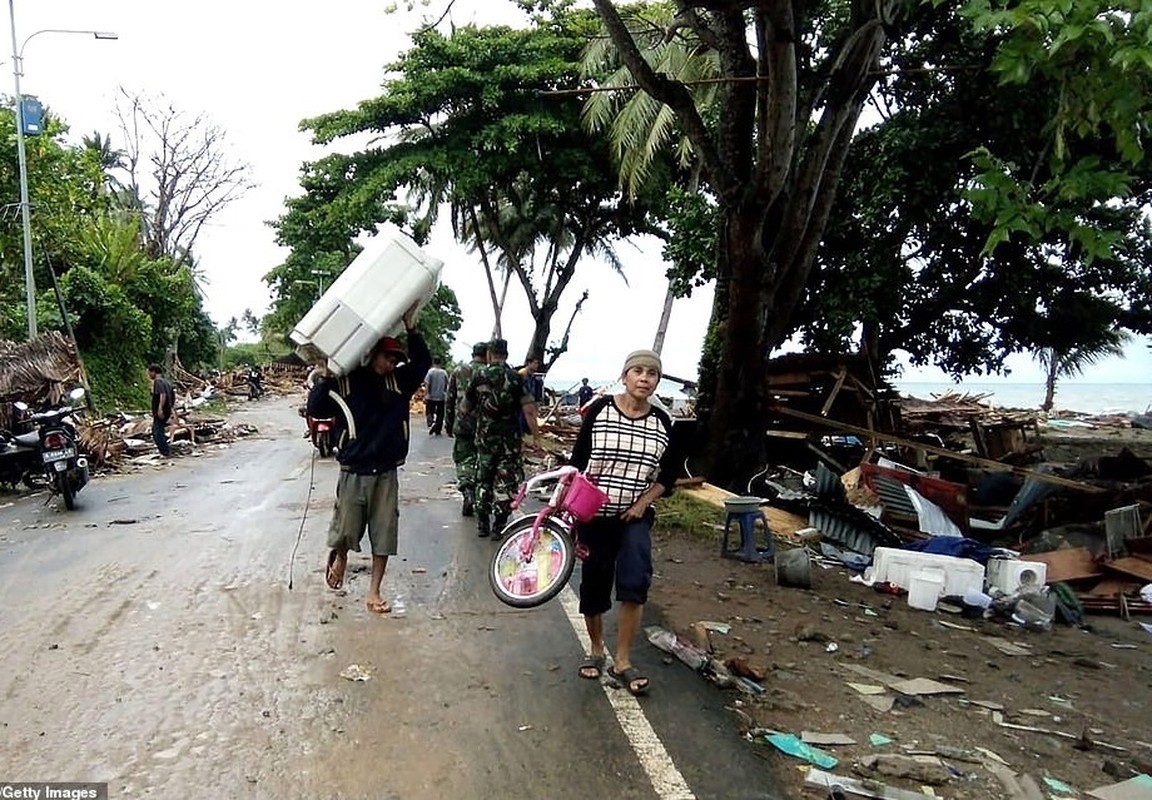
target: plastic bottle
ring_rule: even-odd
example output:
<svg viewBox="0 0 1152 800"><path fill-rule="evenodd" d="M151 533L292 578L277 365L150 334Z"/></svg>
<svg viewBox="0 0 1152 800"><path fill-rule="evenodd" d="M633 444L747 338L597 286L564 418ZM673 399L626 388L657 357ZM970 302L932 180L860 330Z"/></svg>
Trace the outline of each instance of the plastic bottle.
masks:
<svg viewBox="0 0 1152 800"><path fill-rule="evenodd" d="M691 668L698 671L703 669L710 659L707 654L690 643L682 639L673 632L657 626L646 629L647 638L652 645L674 656Z"/></svg>
<svg viewBox="0 0 1152 800"><path fill-rule="evenodd" d="M402 618L406 616L406 602L403 595L396 595L391 604L391 610L390 615L395 618Z"/></svg>

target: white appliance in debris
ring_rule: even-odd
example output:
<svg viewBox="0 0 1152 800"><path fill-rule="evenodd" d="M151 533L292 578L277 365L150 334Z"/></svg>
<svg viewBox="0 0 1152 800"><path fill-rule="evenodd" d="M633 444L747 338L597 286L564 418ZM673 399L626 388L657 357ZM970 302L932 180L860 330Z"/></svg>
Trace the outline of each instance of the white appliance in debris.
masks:
<svg viewBox="0 0 1152 800"><path fill-rule="evenodd" d="M309 362L326 361L328 368L337 375L343 375L360 366L377 341L384 336L398 334L402 329L402 316L414 304L427 302L436 290L443 262L421 250L412 239L393 226L389 226L366 243L363 250L343 272L289 334L299 356Z"/></svg>
<svg viewBox="0 0 1152 800"><path fill-rule="evenodd" d="M1030 586L1038 588L1045 585L1047 564L1040 562L1034 562L1012 559L993 558L988 561L986 569L988 588L995 587L1008 594L1013 594L1021 588Z"/></svg>

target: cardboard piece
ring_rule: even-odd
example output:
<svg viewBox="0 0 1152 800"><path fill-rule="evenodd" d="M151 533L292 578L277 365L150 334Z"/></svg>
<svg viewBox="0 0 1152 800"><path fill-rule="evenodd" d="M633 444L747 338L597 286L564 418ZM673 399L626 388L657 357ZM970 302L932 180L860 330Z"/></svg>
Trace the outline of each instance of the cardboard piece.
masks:
<svg viewBox="0 0 1152 800"><path fill-rule="evenodd" d="M858 698L878 712L885 713L891 711L896 699L891 695L869 696L862 695Z"/></svg>
<svg viewBox="0 0 1152 800"><path fill-rule="evenodd" d="M927 678L920 677L891 685L892 689L906 695L915 695L960 694L966 693L964 689Z"/></svg>
<svg viewBox="0 0 1152 800"><path fill-rule="evenodd" d="M980 637L986 642L994 647L1003 654L1009 656L1025 656L1033 654L1030 650L999 638L988 636Z"/></svg>
<svg viewBox="0 0 1152 800"><path fill-rule="evenodd" d="M862 695L883 695L886 691L885 686L867 684L863 684L848 682L847 685Z"/></svg>
<svg viewBox="0 0 1152 800"><path fill-rule="evenodd" d="M1142 774L1122 782L1101 787L1088 791L1088 796L1101 800L1152 800L1152 777Z"/></svg>

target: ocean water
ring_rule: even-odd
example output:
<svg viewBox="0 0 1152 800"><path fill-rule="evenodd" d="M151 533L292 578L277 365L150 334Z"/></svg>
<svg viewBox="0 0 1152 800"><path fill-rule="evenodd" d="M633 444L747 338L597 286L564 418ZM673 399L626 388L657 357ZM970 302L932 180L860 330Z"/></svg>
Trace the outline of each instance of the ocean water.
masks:
<svg viewBox="0 0 1152 800"><path fill-rule="evenodd" d="M1140 383L1093 383L1068 381L1056 384L1055 410L1076 412L1088 415L1119 414L1141 414L1152 410L1152 382ZM966 381L961 383L896 381L893 385L901 394L926 399L950 393L977 395L988 395L981 402L998 408L1037 410L1045 397L1044 384L1007 381ZM657 390L662 397L685 398L680 384L663 380ZM559 391L574 390L581 384L579 380L553 379L549 377L545 382L547 388ZM614 379L601 381L589 380L593 388L620 387Z"/></svg>
<svg viewBox="0 0 1152 800"><path fill-rule="evenodd" d="M1062 382L1057 384L1054 401L1054 410L1077 412L1088 415L1119 414L1141 414L1152 408L1152 383L1096 383ZM994 407L1019 409L1038 409L1045 396L1045 384L1001 381L962 382L958 384L895 381L893 385L901 394L926 399L949 393L980 395L989 395L981 401Z"/></svg>

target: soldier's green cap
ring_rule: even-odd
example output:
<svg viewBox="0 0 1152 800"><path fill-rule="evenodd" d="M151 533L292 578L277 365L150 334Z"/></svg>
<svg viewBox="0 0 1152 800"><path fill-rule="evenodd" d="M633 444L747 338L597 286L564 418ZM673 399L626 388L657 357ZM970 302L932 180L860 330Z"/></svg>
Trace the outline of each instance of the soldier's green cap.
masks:
<svg viewBox="0 0 1152 800"><path fill-rule="evenodd" d="M491 341L488 346L488 351L493 354L507 356L508 354L508 344L506 340L501 338L498 338Z"/></svg>
<svg viewBox="0 0 1152 800"><path fill-rule="evenodd" d="M489 342L478 342L472 346L472 354L474 357L484 355L488 352Z"/></svg>

